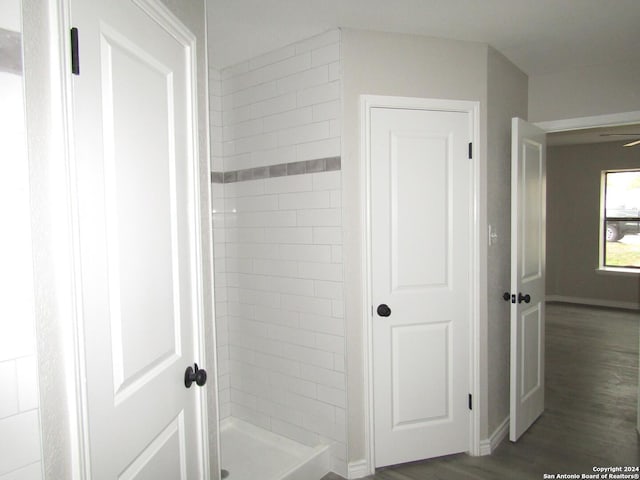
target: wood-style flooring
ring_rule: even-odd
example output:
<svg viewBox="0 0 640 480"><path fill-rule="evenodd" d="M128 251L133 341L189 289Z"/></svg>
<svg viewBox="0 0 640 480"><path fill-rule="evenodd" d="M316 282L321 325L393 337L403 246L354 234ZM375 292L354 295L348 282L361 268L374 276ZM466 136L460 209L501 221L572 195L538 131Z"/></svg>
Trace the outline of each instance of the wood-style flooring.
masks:
<svg viewBox="0 0 640 480"><path fill-rule="evenodd" d="M477 457L461 454L378 469L368 480L541 480L544 474L593 474L593 466L640 466L640 443L636 427L638 380L638 353L640 312L548 303L546 320L546 411L515 445L506 438L490 456ZM340 476L330 473L322 480L341 480Z"/></svg>

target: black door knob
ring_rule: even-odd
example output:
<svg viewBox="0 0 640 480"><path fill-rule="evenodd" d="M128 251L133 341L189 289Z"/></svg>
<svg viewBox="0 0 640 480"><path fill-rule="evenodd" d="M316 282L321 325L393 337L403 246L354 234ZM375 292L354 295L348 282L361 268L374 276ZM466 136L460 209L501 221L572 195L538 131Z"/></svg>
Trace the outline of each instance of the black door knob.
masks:
<svg viewBox="0 0 640 480"><path fill-rule="evenodd" d="M523 301L528 304L529 303L530 303L531 298L529 294L522 295L522 293L519 293L518 296L518 303L522 303Z"/></svg>
<svg viewBox="0 0 640 480"><path fill-rule="evenodd" d="M190 388L194 381L198 386L202 386L206 384L207 378L207 374L205 369L199 369L197 363L194 363L194 369L190 366L185 370L184 383L186 388Z"/></svg>
<svg viewBox="0 0 640 480"><path fill-rule="evenodd" d="M380 304L377 308L377 314L382 317L386 317L390 316L391 312L391 309L385 304Z"/></svg>

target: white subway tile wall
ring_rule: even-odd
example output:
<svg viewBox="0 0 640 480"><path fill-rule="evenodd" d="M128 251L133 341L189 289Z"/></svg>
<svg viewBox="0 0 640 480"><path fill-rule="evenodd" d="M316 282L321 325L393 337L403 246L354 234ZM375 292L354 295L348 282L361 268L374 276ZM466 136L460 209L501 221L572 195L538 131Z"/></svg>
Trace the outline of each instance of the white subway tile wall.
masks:
<svg viewBox="0 0 640 480"><path fill-rule="evenodd" d="M218 384L219 414L221 420L231 415L230 400L229 360L227 301L227 244L228 235L225 226L225 205L223 184L218 181L212 181L212 207L214 262L214 290L216 325ZM211 167L214 172L221 172L223 168L223 154L222 147L223 125L222 98L222 82L220 72L214 69L209 69L209 76L210 116L211 134Z"/></svg>
<svg viewBox="0 0 640 480"><path fill-rule="evenodd" d="M340 85L339 68L340 54L339 31L330 31L313 39L307 46L298 48L300 44L289 46L224 70L222 74L222 150L224 154L224 170L229 171L296 161L340 156Z"/></svg>
<svg viewBox="0 0 640 480"><path fill-rule="evenodd" d="M222 171L223 167L222 141L223 124L222 101L222 86L220 74L216 69L212 68L209 71L209 99L210 117L211 159L211 167L213 171Z"/></svg>
<svg viewBox="0 0 640 480"><path fill-rule="evenodd" d="M0 112L0 141L3 157L8 160L0 162L0 220L7 233L0 237L0 302L2 309L0 320L0 480L38 480L42 478L39 410L34 321L34 305L27 154L23 115L22 76L0 72L0 104L4 105Z"/></svg>
<svg viewBox="0 0 640 480"><path fill-rule="evenodd" d="M343 292L341 170L254 179L242 178L241 170L335 157L341 155L340 31L331 31L223 70L212 82L212 96L223 94L211 104L222 106L222 129L214 131L214 143L219 142L222 161L214 157L214 170L223 171L233 183L214 184L214 191L225 191L214 199L215 209L225 214L214 213L216 273L216 297L221 417L233 416L309 445L332 444L334 472L346 474L346 397ZM288 166L289 173L299 165Z"/></svg>

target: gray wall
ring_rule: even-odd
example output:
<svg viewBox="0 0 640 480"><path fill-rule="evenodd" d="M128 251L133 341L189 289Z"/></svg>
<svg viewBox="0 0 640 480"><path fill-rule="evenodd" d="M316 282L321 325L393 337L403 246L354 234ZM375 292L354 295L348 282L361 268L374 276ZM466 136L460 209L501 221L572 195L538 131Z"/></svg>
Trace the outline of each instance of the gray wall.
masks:
<svg viewBox="0 0 640 480"><path fill-rule="evenodd" d="M480 101L481 108L480 135L484 146L486 135L487 66L487 44L452 41L416 36L352 30L344 30L342 55L344 99L343 158L343 184L346 320L347 342L349 461L354 462L365 458L363 406L364 402L363 379L365 374L362 362L362 311L363 285L360 242L364 220L360 200L360 94L370 94ZM486 158L486 147L481 147L479 162ZM483 423L483 437L487 429L485 416ZM481 217L484 221L485 212L482 208Z"/></svg>
<svg viewBox="0 0 640 480"><path fill-rule="evenodd" d="M534 122L610 114L640 110L640 59L628 62L605 65L591 66L529 77L529 120Z"/></svg>
<svg viewBox="0 0 640 480"><path fill-rule="evenodd" d="M488 299L487 335L490 347L487 352L487 363L489 367L487 372L488 396L486 401L488 418L488 432L489 436L502 423L509 414L510 316L510 304L501 299L503 292L510 290L510 227L511 177L511 117L527 118L527 76L496 50L489 48L488 63L487 127L487 220L497 234L497 242L488 247L487 276Z"/></svg>
<svg viewBox="0 0 640 480"><path fill-rule="evenodd" d="M640 168L640 151L636 148L622 148L618 142L584 145L549 147L547 154L547 295L613 302L640 304L640 279L636 276L624 276L596 273L599 259L600 184L602 171L608 169Z"/></svg>

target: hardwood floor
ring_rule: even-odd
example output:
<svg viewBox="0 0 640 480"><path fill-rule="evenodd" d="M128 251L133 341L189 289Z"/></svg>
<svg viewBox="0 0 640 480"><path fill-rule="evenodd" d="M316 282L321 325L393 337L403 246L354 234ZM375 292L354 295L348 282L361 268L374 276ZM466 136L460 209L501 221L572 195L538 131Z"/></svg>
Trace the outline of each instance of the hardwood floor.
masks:
<svg viewBox="0 0 640 480"><path fill-rule="evenodd" d="M379 469L369 480L488 480L501 479L525 480L542 479L544 473L593 474L593 466L640 466L640 443L636 429L638 374L639 312L549 303L547 307L546 330L546 408L544 413L515 445L506 438L491 456L473 457L463 454L455 455ZM322 480L340 480L340 476L329 474Z"/></svg>

